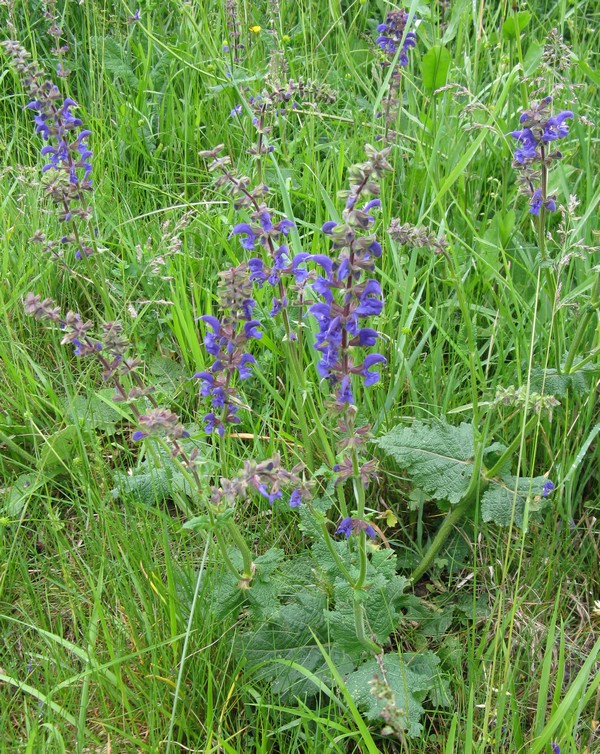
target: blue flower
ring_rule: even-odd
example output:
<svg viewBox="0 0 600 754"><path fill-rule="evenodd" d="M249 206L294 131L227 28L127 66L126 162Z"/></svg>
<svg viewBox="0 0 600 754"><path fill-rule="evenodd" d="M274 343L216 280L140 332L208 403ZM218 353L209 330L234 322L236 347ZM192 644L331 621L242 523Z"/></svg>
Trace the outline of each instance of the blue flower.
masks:
<svg viewBox="0 0 600 754"><path fill-rule="evenodd" d="M350 381L349 377L343 377L341 381L340 387L336 394L337 401L341 404L347 404L352 405L354 402L354 400L351 388Z"/></svg>
<svg viewBox="0 0 600 754"><path fill-rule="evenodd" d="M567 110L561 112L556 116L549 118L545 125L544 132L542 136L542 141L546 142L550 142L568 135L569 131L568 125L563 123L567 119L574 119L574 112Z"/></svg>
<svg viewBox="0 0 600 754"><path fill-rule="evenodd" d="M244 324L244 334L247 339L261 339L263 334L258 328L261 324L258 320L252 319L254 320L250 320Z"/></svg>
<svg viewBox="0 0 600 754"><path fill-rule="evenodd" d="M398 64L403 67L407 66L409 62L407 54L409 49L416 46L416 35L414 31L407 31L408 14L404 10L388 11L386 18L386 22L378 25L377 30L380 35L375 39L380 48L389 58L393 58L402 42L401 51L398 60Z"/></svg>
<svg viewBox="0 0 600 754"><path fill-rule="evenodd" d="M384 364L388 362L382 355L374 353L367 356L364 360L360 373L364 378L364 383L366 387L377 383L380 378L380 373L375 371L370 371L370 368L376 364L380 363Z"/></svg>
<svg viewBox="0 0 600 754"><path fill-rule="evenodd" d="M252 371L248 365L254 364L256 360L251 354L246 353L242 357L238 369L239 375L242 380L248 379L252 375Z"/></svg>
<svg viewBox="0 0 600 754"><path fill-rule="evenodd" d="M302 501L302 497L300 489L295 489L291 494L289 504L291 508L297 508L301 506Z"/></svg>
<svg viewBox="0 0 600 754"><path fill-rule="evenodd" d="M239 223L233 227L231 234L241 235L243 236L240 240L242 247L247 250L254 250L255 248L256 235L252 226L247 223Z"/></svg>
<svg viewBox="0 0 600 754"><path fill-rule="evenodd" d="M275 500L281 498L283 493L279 489L274 492L270 492L264 484L259 484L257 487L258 492L264 497L268 499L270 505L272 505Z"/></svg>
<svg viewBox="0 0 600 754"><path fill-rule="evenodd" d="M555 489L555 484L551 481L549 480L544 483L542 490L541 496L545 498L549 496Z"/></svg>
<svg viewBox="0 0 600 754"><path fill-rule="evenodd" d="M537 154L537 147L538 143L531 129L529 128L524 128L524 129L511 132L510 135L518 141L521 146L515 152L515 158L517 162L522 164L527 159L534 159Z"/></svg>
<svg viewBox="0 0 600 754"><path fill-rule="evenodd" d="M541 209L543 205L543 199L541 190L537 189L533 194L530 201L530 213L535 216L539 216Z"/></svg>
<svg viewBox="0 0 600 754"><path fill-rule="evenodd" d="M360 304L356 310L356 314L361 317L377 316L381 313L383 306L383 302L381 299L381 288L379 283L375 280L368 280L364 287L360 297Z"/></svg>
<svg viewBox="0 0 600 754"><path fill-rule="evenodd" d="M337 534L342 534L348 539L353 533L358 534L363 530L367 536L373 539L376 537L375 529L366 521L356 518L346 517L340 523L336 531Z"/></svg>
<svg viewBox="0 0 600 754"><path fill-rule="evenodd" d="M250 281L258 283L260 288L266 282L268 277L264 270L264 265L263 261L259 258L253 258L248 261L248 268L250 272Z"/></svg>

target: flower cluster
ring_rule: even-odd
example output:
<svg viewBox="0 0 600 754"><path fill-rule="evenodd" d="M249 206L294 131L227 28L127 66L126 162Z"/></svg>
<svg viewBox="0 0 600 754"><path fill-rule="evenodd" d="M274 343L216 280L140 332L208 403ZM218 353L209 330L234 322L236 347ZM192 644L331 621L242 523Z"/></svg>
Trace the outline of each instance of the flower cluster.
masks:
<svg viewBox="0 0 600 754"><path fill-rule="evenodd" d="M393 60L400 48L400 53L398 63L402 66L407 66L409 61L407 53L409 49L416 46L416 33L408 29L408 14L404 9L388 11L385 22L378 25L377 30L380 35L376 40L379 47L385 54L388 60L388 66Z"/></svg>
<svg viewBox="0 0 600 754"><path fill-rule="evenodd" d="M42 169L42 173L49 173L49 179L45 184L45 189L51 200L59 209L59 218L63 223L79 219L87 221L91 218L91 212L86 203L86 194L92 190L91 172L92 168L91 161L92 153L87 145L91 131L83 128L82 120L72 113L77 104L72 98L63 98L59 89L35 64L29 61L29 53L17 42L8 41L1 44L12 59L12 64L28 90L31 100L26 107L34 112L35 129L45 143L40 154L48 160ZM61 245L71 244L76 248L75 258L89 256L93 250L91 246L86 244L78 233L67 233L61 239ZM55 250L56 242L47 242L44 236L43 242L48 250L53 252L55 256L61 256Z"/></svg>
<svg viewBox="0 0 600 754"><path fill-rule="evenodd" d="M215 430L223 437L226 424L239 424L238 410L240 402L236 388L233 383L236 377L243 381L251 376L251 367L256 361L248 351L248 341L262 338L259 321L253 318L255 302L252 298L250 279L246 265L242 264L219 273L220 281L218 290L219 308L222 313L220 319L211 315L205 315L200 318L208 327L204 340L206 351L215 358L209 370L196 373L194 377L201 380L202 384L200 392L203 397L210 398L213 410L206 414L204 418L206 432L210 433Z"/></svg>
<svg viewBox="0 0 600 754"><path fill-rule="evenodd" d="M79 357L94 356L103 368L102 378L113 383L115 390L114 400L131 403L131 409L140 427L132 433L132 440L138 441L150 435L162 434L171 442L173 458L178 458L181 464L195 473L195 466L199 451L195 448L189 456L178 440L190 436L173 412L158 405L153 396L154 387L145 385L136 370L141 363L139 359L125 356L130 342L124 337L122 325L117 322L107 322L102 324L100 333L96 338L90 333L94 323L84 320L78 313L70 311L63 317L59 308L51 298L42 299L39 295L28 293L23 301L25 313L37 319L51 322L57 325L65 333L60 343L73 345L75 355ZM151 409L141 416L133 402L142 397L147 397L151 405ZM127 374L134 383L128 390L122 379Z"/></svg>
<svg viewBox="0 0 600 754"><path fill-rule="evenodd" d="M299 507L304 499L310 496L310 492L300 476L302 464L297 465L290 472L282 467L280 454L275 454L272 458L258 463L251 460L244 461L244 465L238 476L232 479L220 478L220 486L212 488L212 502L217 506L230 505L237 499L245 499L249 490L253 489L268 500L270 504L283 497L282 487L293 488L288 500L290 507L295 508Z"/></svg>
<svg viewBox="0 0 600 754"><path fill-rule="evenodd" d="M189 438L190 434L179 421L179 417L169 409L157 406L149 410L147 414L139 416L138 421L142 428L135 431L132 435L133 441L138 441L152 434L158 433L163 434L170 440L177 440L183 438Z"/></svg>
<svg viewBox="0 0 600 754"><path fill-rule="evenodd" d="M440 254L445 253L448 246L448 243L444 235L437 237L433 232L422 226L415 226L408 223L401 224L399 219L393 219L390 223L387 232L391 238L400 244L413 248L425 248L432 249L435 253Z"/></svg>
<svg viewBox="0 0 600 754"><path fill-rule="evenodd" d="M408 13L403 9L388 11L385 22L378 25L377 30L379 34L376 40L377 44L382 52L382 66L386 67L393 66L390 76L388 90L383 101L383 110L377 117L384 117L386 128L386 138L391 141L395 140L397 134L394 130L390 130L396 121L400 108L400 90L402 78L402 68L409 65L408 51L416 45L416 33L412 31Z"/></svg>
<svg viewBox="0 0 600 754"><path fill-rule="evenodd" d="M58 325L64 334L60 344L73 345L73 354L79 358L95 356L103 367L102 377L105 381L118 379L119 376L130 375L137 381L136 369L141 363L139 359L125 356L130 343L123 335L122 325L116 321L102 323L99 335L95 336L90 333L93 327L93 322L83 319L78 312L69 311L63 316L60 309L52 299L48 298L42 300L40 296L29 292L23 301L25 313L39 320L46 320ZM143 395L148 395L153 389L138 384L127 392L119 382L115 400L135 400Z"/></svg>
<svg viewBox="0 0 600 754"><path fill-rule="evenodd" d="M266 135L272 132L272 128L267 121L269 116L283 116L289 108L296 110L302 105L314 106L317 102L334 103L337 97L336 92L327 85L311 80L305 81L301 76L297 80L290 78L282 81L279 77L275 79L269 79L270 88L265 88L258 94L247 94L246 101L252 112L252 123L260 133ZM264 154L274 149L265 145L261 148L251 147L246 151L253 155ZM230 112L231 117L240 116L243 111L243 104L238 104Z"/></svg>
<svg viewBox="0 0 600 754"><path fill-rule="evenodd" d="M249 222L240 222L232 228L231 235L239 237L242 248L250 252L262 247L267 253L268 261L256 256L249 260L248 267L251 281L261 287L265 282L275 287L277 295L273 299L270 314L274 316L288 305L288 293L290 289L298 290L302 288L311 276L304 266L310 255L306 253L300 253L291 257L287 239L290 230L295 227L293 222L285 217L275 221L273 210L267 206L265 199L270 189L260 181L251 189L249 177L234 175L231 170L231 162L229 156L219 156L224 146L220 145L214 149L199 153L203 158L210 159L209 172L220 172L217 185L228 185L232 195L235 210L245 210L249 215ZM284 276L292 276L294 285L286 287L283 281Z"/></svg>
<svg viewBox="0 0 600 754"><path fill-rule="evenodd" d="M325 273L312 284L315 291L323 301L313 305L309 311L316 319L319 327L314 346L322 354L317 367L320 375L336 388L336 409L342 412L346 406L354 403L351 382L352 374L362 377L365 386L374 385L379 379L379 372L373 368L387 360L381 355L373 352L357 363L352 354L356 348L371 348L379 336L375 329L364 326L365 320L380 313L383 305L380 283L374 279L362 277L374 269L374 259L380 256L382 250L374 235L368 232L374 221L371 211L380 206L378 181L384 172L391 169L387 159L389 147L379 152L367 145L367 161L352 167L350 171L350 190L341 193L346 200L342 223L327 221L323 227L323 232L330 237L337 257L333 259L324 255L312 255L311 260L320 266Z"/></svg>
<svg viewBox="0 0 600 754"><path fill-rule="evenodd" d="M227 30L229 39L223 46L223 51L231 54L232 62L236 64L242 62L245 51L245 46L241 41L241 37L239 15L238 5L237 0L227 0L225 6Z"/></svg>
<svg viewBox="0 0 600 754"><path fill-rule="evenodd" d="M509 133L519 144L515 151L513 165L520 173L519 180L522 193L530 197L530 213L535 216L539 216L542 208L549 211L556 210L556 196L547 192L547 177L548 169L554 161L562 158L561 152L551 147L552 143L567 136L569 132L567 121L575 116L571 110L565 110L554 116L549 116L552 97L548 96L520 115L521 129Z"/></svg>

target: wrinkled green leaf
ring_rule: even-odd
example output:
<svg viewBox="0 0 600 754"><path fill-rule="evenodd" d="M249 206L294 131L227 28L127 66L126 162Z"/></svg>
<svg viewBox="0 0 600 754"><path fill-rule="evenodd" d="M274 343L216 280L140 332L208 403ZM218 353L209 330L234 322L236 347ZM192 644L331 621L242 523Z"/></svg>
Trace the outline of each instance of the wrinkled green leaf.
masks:
<svg viewBox="0 0 600 754"><path fill-rule="evenodd" d="M413 483L423 490L431 497L437 500L446 500L453 504L457 504L467 491L473 470L474 448L473 426L468 423L462 423L458 428L442 422L427 424L418 421L407 427L397 427L374 441L378 446L401 466L409 471Z"/></svg>
<svg viewBox="0 0 600 754"><path fill-rule="evenodd" d="M237 646L237 652L244 656L253 675L257 679L270 681L271 690L282 697L282 701L290 700L297 696L305 698L314 695L318 690L314 683L302 673L281 660L300 665L322 681L329 684L332 680L330 671L315 638L328 647L328 636L324 617L325 597L321 592L301 595L298 602L285 606L266 624L254 632L250 631L242 636ZM345 674L353 671L354 665L351 657L341 650L334 647L328 649L329 655L340 673Z"/></svg>
<svg viewBox="0 0 600 754"><path fill-rule="evenodd" d="M560 373L555 369L551 368L545 369L540 367L531 369L530 384L531 391L539 392L543 391L545 395L553 395L556 397L564 397L570 389L576 394L586 394L589 390L590 386L592 369L582 369L573 373L567 374Z"/></svg>
<svg viewBox="0 0 600 754"><path fill-rule="evenodd" d="M120 79L132 91L138 90L138 79L126 59L127 54L118 41L111 37L106 37L96 36L91 38L91 43L96 55L101 59L104 69L114 78Z"/></svg>
<svg viewBox="0 0 600 754"><path fill-rule="evenodd" d="M75 447L78 437L78 429L73 425L69 425L48 436L45 440L41 452L41 467L46 470L51 469L64 469L66 464L70 464L75 453Z"/></svg>
<svg viewBox="0 0 600 754"><path fill-rule="evenodd" d="M447 682L439 675L439 659L432 651L418 654L406 653L401 656L392 652L384 656L383 665L387 683L394 693L396 709L404 711L402 724L410 737L418 737L422 731L420 719L424 711L422 703L429 695L435 705L444 706L449 704L449 695ZM371 691L371 683L376 675L382 681L381 669L377 660L373 659L368 661L347 678L346 685L357 705L366 709L366 717L371 720L379 719L385 704L384 700L376 698Z"/></svg>
<svg viewBox="0 0 600 754"><path fill-rule="evenodd" d="M514 513L514 522L517 526L522 527L525 508L527 504L530 513L539 511L547 500L541 497L543 486L548 481L546 476L539 476L534 478L507 476L497 480L492 480L490 487L483 493L481 507L483 520L487 522L493 522L501 526L510 525Z"/></svg>
<svg viewBox="0 0 600 754"><path fill-rule="evenodd" d="M89 428L100 429L110 432L114 431L115 424L122 418L117 410L110 406L102 397L110 401L114 400L114 390L106 389L88 396L78 395L71 400L65 400L65 412L74 424Z"/></svg>
<svg viewBox="0 0 600 754"><path fill-rule="evenodd" d="M10 518L18 518L22 512L29 498L34 493L42 487L57 474L53 472L42 474L38 472L31 472L20 475L9 487L4 489L4 494L0 504L0 515Z"/></svg>

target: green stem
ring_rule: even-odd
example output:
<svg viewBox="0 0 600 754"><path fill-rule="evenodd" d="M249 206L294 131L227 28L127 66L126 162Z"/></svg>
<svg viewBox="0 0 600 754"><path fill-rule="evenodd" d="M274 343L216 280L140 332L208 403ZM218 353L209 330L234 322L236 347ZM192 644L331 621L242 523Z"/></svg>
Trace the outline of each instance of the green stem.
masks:
<svg viewBox="0 0 600 754"><path fill-rule="evenodd" d="M227 543L219 535L215 526L214 529L219 549L223 558L225 565L238 582L244 582L244 577L236 568L230 558L227 549Z"/></svg>
<svg viewBox="0 0 600 754"><path fill-rule="evenodd" d="M595 360L600 352L600 345L593 348L587 355L587 356L578 361L574 368L570 368L569 374L573 374L576 373L582 369L589 363L595 361ZM589 405L593 408L593 403Z"/></svg>
<svg viewBox="0 0 600 754"><path fill-rule="evenodd" d="M469 365L472 399L472 422L474 427L477 427L479 419L478 399L479 389L478 379L483 379L482 373L478 378L476 363L477 348L473 330L469 305L463 287L462 281L455 268L452 258L446 253L445 255L455 287L466 331L469 350Z"/></svg>
<svg viewBox="0 0 600 754"><path fill-rule="evenodd" d="M477 496L478 489L476 488L466 494L460 502L449 510L436 535L430 546L418 565L412 573L410 579L413 583L419 580L428 569L441 549L456 524L467 512L474 502Z"/></svg>
<svg viewBox="0 0 600 754"><path fill-rule="evenodd" d="M581 343L594 312L600 303L600 275L598 275L588 304L580 318L579 323L564 364L563 371L565 374L569 374L573 365L574 360L578 352Z"/></svg>
<svg viewBox="0 0 600 754"><path fill-rule="evenodd" d="M457 522L462 518L477 499L483 487L487 486L487 480L481 478L481 471L484 447L484 443L480 442L474 462L470 484L465 494L458 504L449 510L434 539L427 551L410 577L411 582L416 582L427 570L438 554Z"/></svg>
<svg viewBox="0 0 600 754"><path fill-rule="evenodd" d="M250 582L253 576L254 572L253 555L239 529L233 520L229 519L227 523L228 530L241 553L243 561L243 581ZM219 535L217 528L216 533L218 539Z"/></svg>
<svg viewBox="0 0 600 754"><path fill-rule="evenodd" d="M539 421L539 415L534 413L529 419L523 428L523 430L515 437L504 451L493 467L485 472L485 476L488 480L494 478L500 471L504 465L511 457L519 446L521 441L521 437L529 432Z"/></svg>
<svg viewBox="0 0 600 754"><path fill-rule="evenodd" d="M544 276L546 280L547 291L552 307L554 307L556 299L556 284L551 271L547 264L545 228L546 230L546 210L544 202L547 198L548 171L545 162L545 149L543 145L540 147L541 153L541 185L542 199L543 203L538 218L537 231L538 245L540 253L540 257L544 266Z"/></svg>
<svg viewBox="0 0 600 754"><path fill-rule="evenodd" d="M381 653L381 647L367 636L365 630L365 625L364 620L365 616L364 611L364 606L356 593L355 595L353 606L356 634L358 639L363 646L374 654L379 656Z"/></svg>
<svg viewBox="0 0 600 754"><path fill-rule="evenodd" d="M325 520L321 519L320 522L320 526L328 549L338 568L350 586L354 588L355 583L353 578L335 549L328 530L327 529Z"/></svg>
<svg viewBox="0 0 600 754"><path fill-rule="evenodd" d="M518 60L524 77L525 73L524 62L521 41L521 34L518 22L518 17L517 4L513 3L513 14ZM520 90L523 110L526 110L528 106L527 86L522 76L520 84Z"/></svg>

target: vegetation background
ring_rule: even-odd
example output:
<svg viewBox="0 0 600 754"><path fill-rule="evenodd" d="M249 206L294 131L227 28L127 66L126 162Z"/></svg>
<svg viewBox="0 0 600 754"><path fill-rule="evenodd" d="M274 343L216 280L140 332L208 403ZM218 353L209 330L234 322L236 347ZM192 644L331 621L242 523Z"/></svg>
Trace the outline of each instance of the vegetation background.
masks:
<svg viewBox="0 0 600 754"><path fill-rule="evenodd" d="M313 253L325 248L321 228L352 164L363 160L365 142L375 143L382 123L374 117L386 89L386 72L379 63L375 29L391 6L375 0L275 0L238 3L244 58L229 79L227 7L217 0L148 0L138 9L117 0L68 0L53 5L69 49L64 58L72 72L60 86L79 103L78 113L92 133L95 220L102 254L77 263L55 263L30 240L40 227L59 234L59 226L45 199L39 151L25 92L4 57L0 83L0 494L0 752L390 752L586 752L599 752L599 616L598 347L600 343L597 310L576 343L577 324L590 309L597 274L598 114L600 8L594 0L520 1L517 15L509 1L411 2L410 9L422 20L404 79L398 142L392 151L393 175L383 187L383 228L393 216L447 234L476 330L479 401L492 401L499 387L530 385L555 395L561 404L526 437L520 412L502 414L496 430L508 441L521 437L519 461L527 473L547 473L557 486L546 514L523 531L467 521L416 588L424 612L405 616L396 640L407 648L432 647L438 654L452 693L452 706L428 710L423 738L408 741L382 736L345 697L341 685L322 693L314 705L283 703L267 686L250 678L232 647L245 615L216 619L212 608L220 554L199 533L181 527L199 505L166 460L132 442L128 414L114 406L94 367L73 357L50 329L24 317L21 301L30 289L73 309L107 315L107 299L131 340L161 398L189 425L201 422L196 383L189 378L207 363L196 318L214 307L217 270L243 260L238 240L229 238L235 211L213 184L198 153L223 142L242 172L254 170L247 151L255 135L247 119L229 117L245 90L261 91L272 50L283 49L291 77L325 83L337 94L335 102L303 106L280 123L267 175L292 209L303 249ZM468 419L474 398L460 301L438 255L402 248L387 239L379 270L387 302L379 322L390 367L363 410L380 430L411 418ZM555 90L556 107L576 112L552 184L564 209L550 217L548 251L560 294L550 297L539 262L537 237L525 198L518 196L509 137L538 82ZM259 378L245 394L251 406L244 437L234 438L206 469L207 476L283 449L298 433L295 406L281 390L285 364L280 332L264 338ZM408 572L416 564L438 526L438 510L387 460L385 481L372 508L391 513L378 521ZM18 39L49 72L57 68L43 3L35 0L5 0L0 6L0 25L6 38ZM252 501L239 513L258 550L301 547L295 514ZM446 87L435 92L423 84L422 57L433 45L443 45L451 55ZM566 377L560 371L567 354L582 367ZM192 602L199 567L207 572L196 602Z"/></svg>

